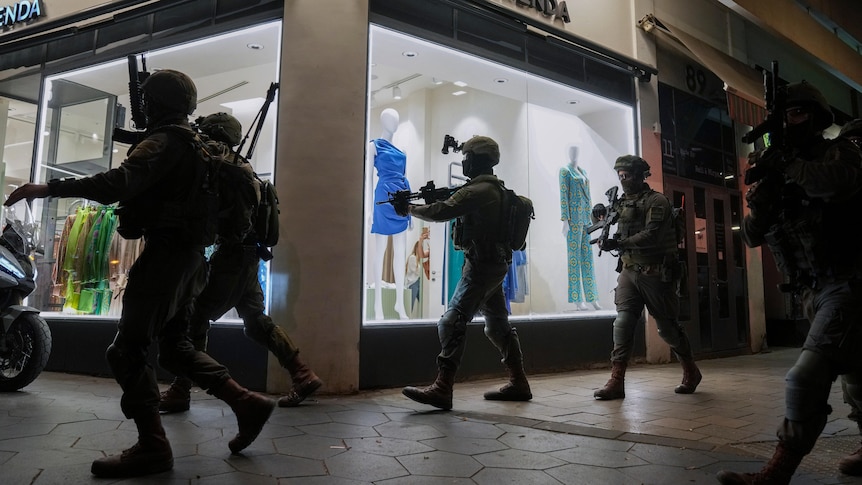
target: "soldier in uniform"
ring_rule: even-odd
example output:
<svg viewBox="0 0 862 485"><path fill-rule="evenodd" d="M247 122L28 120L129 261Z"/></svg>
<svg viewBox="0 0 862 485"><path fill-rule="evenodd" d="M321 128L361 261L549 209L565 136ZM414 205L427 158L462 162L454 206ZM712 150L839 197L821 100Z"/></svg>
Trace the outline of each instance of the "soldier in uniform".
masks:
<svg viewBox="0 0 862 485"><path fill-rule="evenodd" d="M486 392L484 398L490 400L527 401L533 397L524 370L520 342L515 329L510 326L502 284L512 258L512 251L508 242L501 241L503 219L501 207L503 200L502 182L493 174L493 167L499 163L500 153L498 144L489 137L475 136L463 144L463 173L470 180L445 200L423 205L404 205L395 208L401 215L409 214L427 221L441 222L457 219L453 236L455 244L465 252L465 260L460 279L446 311L438 322L438 333L442 349L437 357L438 375L432 384L424 388L406 387L401 392L412 400L446 410L452 409L454 379L465 349L467 325L480 310L485 320L485 334L502 355L502 361L509 373L509 382L498 390Z"/></svg>
<svg viewBox="0 0 862 485"><path fill-rule="evenodd" d="M862 376L858 373L841 374L841 380L844 402L848 404L852 410L847 417L856 423L861 435L862 433L862 388ZM842 473L853 476L862 476L862 447L852 454L839 461L839 469ZM845 124L839 133L839 137L847 139L862 150L862 119L855 119Z"/></svg>
<svg viewBox="0 0 862 485"><path fill-rule="evenodd" d="M756 165L767 168L766 176L752 186L746 196L750 212L743 220L742 239L750 247L768 246L790 289L800 295L804 312L811 325L799 357L786 376L785 416L777 431L779 441L770 461L757 473L718 472L717 479L724 484L788 484L803 457L810 453L824 428L831 410L828 401L831 386L839 374L849 374L848 384L858 383L859 355L862 350L862 328L857 324L862 318L862 252L847 249L847 237L842 228L857 227L862 221L859 209L862 197L862 155L857 147L844 136L831 141L823 138L822 131L833 123L833 116L825 97L813 86L804 81L786 86L786 111L784 115L787 146L752 154L751 158ZM846 387L854 402L862 402L862 395L856 385Z"/></svg>
<svg viewBox="0 0 862 485"><path fill-rule="evenodd" d="M196 300L195 309L189 320L189 336L197 350L205 352L210 322L219 318L232 308L236 309L243 322L246 336L268 349L278 358L279 362L291 375L293 387L289 393L278 400L279 407L295 407L324 383L299 357L299 350L286 333L265 314L264 296L258 276L260 253L253 223L260 197L258 181L250 163L231 149L240 143L242 136L241 123L232 115L221 112L202 118L197 127L208 139L208 150L222 159L229 167L222 168L219 189L221 211L216 249L210 258L209 278L206 287ZM161 393L159 408L164 413L180 412L190 409L191 380L178 375L167 390Z"/></svg>
<svg viewBox="0 0 862 485"><path fill-rule="evenodd" d="M650 167L644 159L633 155L624 155L616 160L614 169L618 174L624 193L618 202L618 232L614 237L600 242L602 251L619 251L619 275L615 295L617 316L613 324L613 349L611 354L612 370L611 377L604 387L594 392L594 397L602 401L625 398L624 381L626 370L633 348L635 330L643 320L644 306L656 320L659 334L680 362L683 369L682 383L673 390L681 395L694 393L703 376L695 363L688 337L678 320L679 308L679 285L681 269L677 254L677 238L671 203L665 195L650 188L644 179L649 175Z"/></svg>
<svg viewBox="0 0 862 485"><path fill-rule="evenodd" d="M237 454L256 438L275 407L275 400L250 391L233 380L225 367L191 345L184 323L192 309L193 301L206 285L207 271L204 249L214 238L215 208L204 194L207 167L195 147L195 134L187 120L197 105L196 87L188 75L172 70L160 70L150 75L142 85L148 127L144 139L130 149L126 159L119 167L85 178L74 180L53 180L46 184L25 184L9 195L6 206L24 198L80 197L106 204L120 201L118 233L128 238L144 237L144 249L130 271L116 337L106 351L106 358L115 378L122 388L121 409L126 417L134 420L138 433L138 442L123 453L96 459L90 471L98 477L133 477L170 470L173 465L172 450L161 423L159 412L159 391L154 372L147 359L149 347L154 338L159 342L159 364L175 374L191 378L210 393L229 404L236 416L239 432L229 443L230 450Z"/></svg>

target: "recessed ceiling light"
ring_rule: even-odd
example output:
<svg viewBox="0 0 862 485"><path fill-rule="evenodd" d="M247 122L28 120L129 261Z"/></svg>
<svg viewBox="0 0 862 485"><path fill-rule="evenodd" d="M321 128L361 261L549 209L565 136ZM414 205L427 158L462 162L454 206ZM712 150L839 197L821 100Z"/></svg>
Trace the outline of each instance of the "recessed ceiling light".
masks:
<svg viewBox="0 0 862 485"><path fill-rule="evenodd" d="M570 105L575 105L579 103L579 101L574 99L566 101L568 102L566 103Z"/></svg>
<svg viewBox="0 0 862 485"><path fill-rule="evenodd" d="M264 49L264 46L262 44L254 43L249 43L246 47L252 50L260 50Z"/></svg>
<svg viewBox="0 0 862 485"><path fill-rule="evenodd" d="M418 55L418 53L411 51L406 51L402 52L402 55L409 58L417 57Z"/></svg>
<svg viewBox="0 0 862 485"><path fill-rule="evenodd" d="M452 93L452 95L456 96L460 96L461 95L466 94L466 91L460 90Z"/></svg>
<svg viewBox="0 0 862 485"><path fill-rule="evenodd" d="M460 87L466 87L468 84L466 82L460 81L454 81L453 84Z"/></svg>
<svg viewBox="0 0 862 485"><path fill-rule="evenodd" d="M498 78L494 79L494 81L499 84L503 84L508 82L508 79L504 78Z"/></svg>

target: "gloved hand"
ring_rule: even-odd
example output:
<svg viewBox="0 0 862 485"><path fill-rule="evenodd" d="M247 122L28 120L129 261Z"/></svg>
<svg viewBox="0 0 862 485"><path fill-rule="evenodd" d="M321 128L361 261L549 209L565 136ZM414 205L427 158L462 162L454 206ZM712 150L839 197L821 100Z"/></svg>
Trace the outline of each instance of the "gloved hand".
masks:
<svg viewBox="0 0 862 485"><path fill-rule="evenodd" d="M396 214L402 217L406 217L409 213L409 209L410 203L406 200L400 201L393 202L393 206Z"/></svg>
<svg viewBox="0 0 862 485"><path fill-rule="evenodd" d="M764 215L779 209L781 198L781 189L774 176L760 181L752 185L745 194L745 198L748 206L754 214Z"/></svg>
<svg viewBox="0 0 862 485"><path fill-rule="evenodd" d="M617 250L621 247L618 239L613 238L609 238L606 240L600 242L600 249L604 251L608 251Z"/></svg>

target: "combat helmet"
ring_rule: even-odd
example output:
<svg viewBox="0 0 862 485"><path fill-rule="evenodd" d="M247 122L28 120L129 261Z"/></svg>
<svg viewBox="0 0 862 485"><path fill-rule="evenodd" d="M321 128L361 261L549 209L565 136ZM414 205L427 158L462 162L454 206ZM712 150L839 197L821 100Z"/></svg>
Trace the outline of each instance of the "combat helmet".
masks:
<svg viewBox="0 0 862 485"><path fill-rule="evenodd" d="M649 174L650 170L649 164L642 158L635 155L625 155L617 158L613 168L617 172L622 171L626 171L634 173L641 173L645 176Z"/></svg>
<svg viewBox="0 0 862 485"><path fill-rule="evenodd" d="M192 114L197 106L197 92L195 84L190 77L179 71L168 69L163 69L150 74L142 84L141 89L151 102L155 102L164 110L186 114Z"/></svg>
<svg viewBox="0 0 862 485"><path fill-rule="evenodd" d="M835 119L828 102L821 92L811 84L805 81L786 85L786 107L791 108L797 106L805 107L812 110L813 114L813 123L812 128L817 131L821 131L830 126Z"/></svg>
<svg viewBox="0 0 862 485"><path fill-rule="evenodd" d="M466 156L469 152L473 162L486 167L493 167L499 163L500 155L499 145L491 138L484 136L474 136L464 143L461 150Z"/></svg>
<svg viewBox="0 0 862 485"><path fill-rule="evenodd" d="M235 146L239 144L242 138L242 127L240 122L233 116L224 112L218 112L199 119L198 124L200 131L215 140L227 143L231 146Z"/></svg>

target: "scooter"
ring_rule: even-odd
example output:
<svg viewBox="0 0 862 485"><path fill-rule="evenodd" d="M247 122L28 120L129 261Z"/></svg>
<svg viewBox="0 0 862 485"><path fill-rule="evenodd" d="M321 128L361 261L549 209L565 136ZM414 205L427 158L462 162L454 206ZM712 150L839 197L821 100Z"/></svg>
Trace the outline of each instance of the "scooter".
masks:
<svg viewBox="0 0 862 485"><path fill-rule="evenodd" d="M37 247L38 226L33 220L32 213L25 200L4 210L5 224L0 235L0 392L17 391L32 383L44 369L50 356L52 345L51 333L47 323L36 308L23 305L23 300L35 290L35 273L33 260ZM18 216L18 209L23 204L25 214L24 221Z"/></svg>

